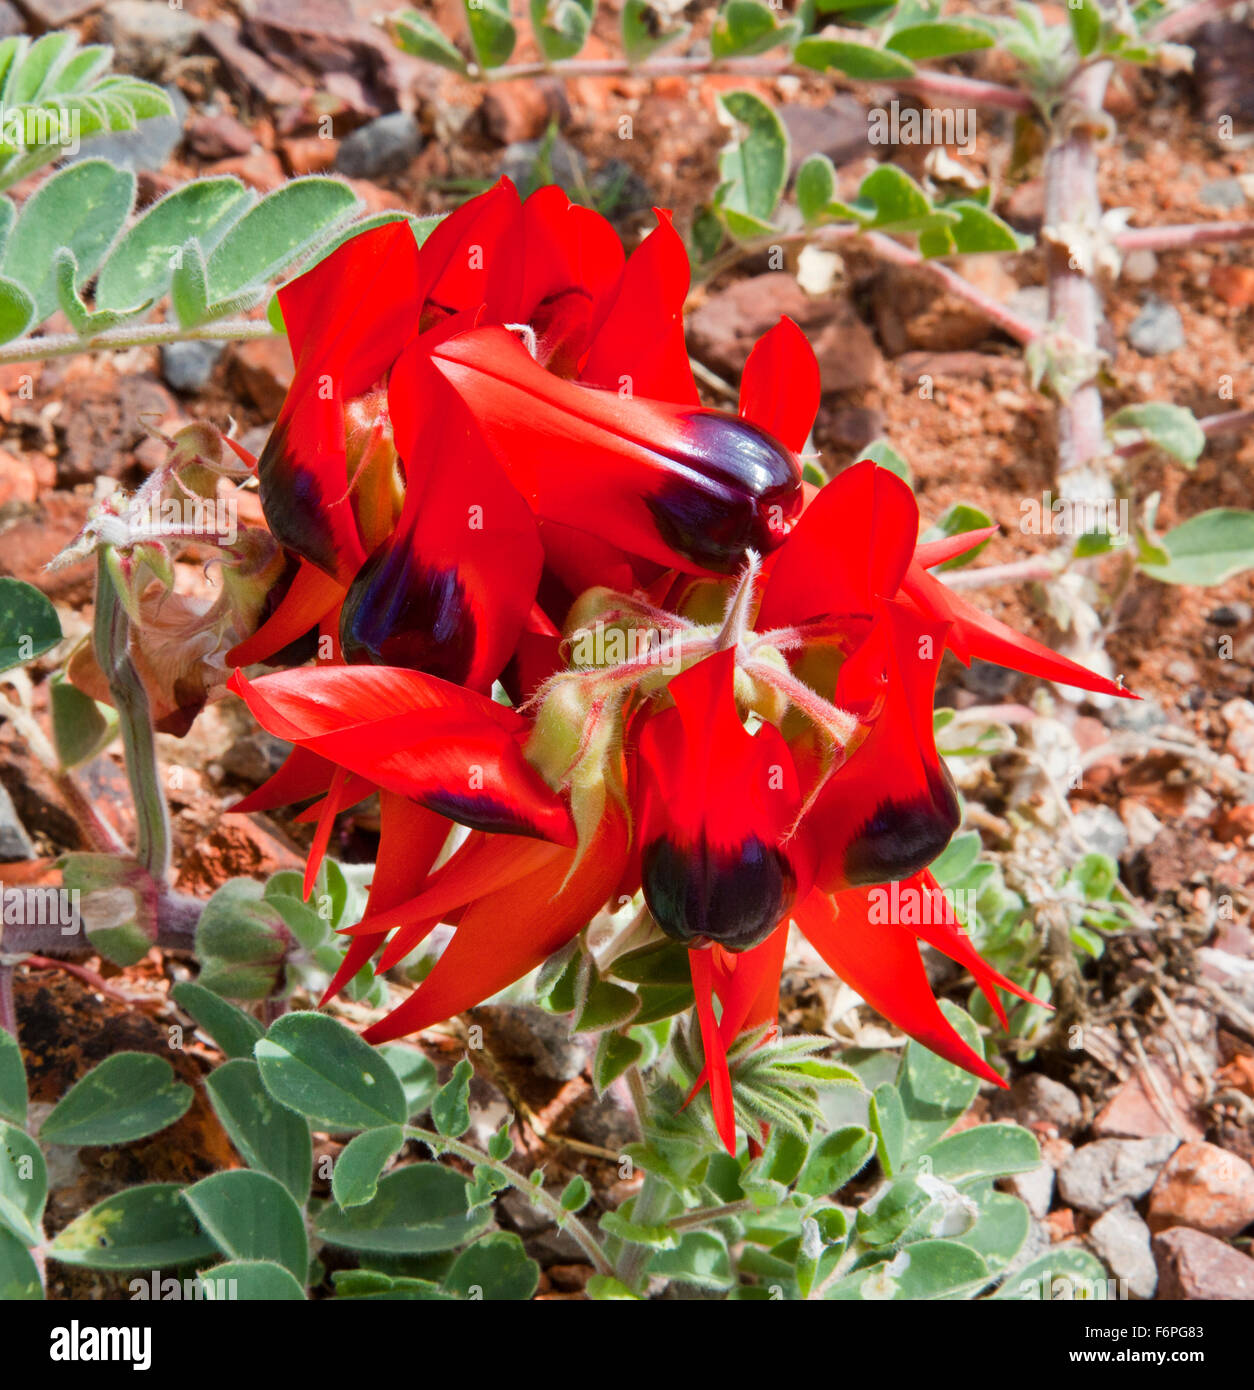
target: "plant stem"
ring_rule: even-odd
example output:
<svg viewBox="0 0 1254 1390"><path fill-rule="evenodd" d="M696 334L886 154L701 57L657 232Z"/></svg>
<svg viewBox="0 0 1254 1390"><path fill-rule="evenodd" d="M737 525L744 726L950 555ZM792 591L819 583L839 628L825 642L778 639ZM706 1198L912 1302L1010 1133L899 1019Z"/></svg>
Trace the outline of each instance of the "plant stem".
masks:
<svg viewBox="0 0 1254 1390"><path fill-rule="evenodd" d="M134 800L137 824L136 858L157 885L166 884L171 863L171 839L167 804L161 784L148 696L129 653L130 624L107 565L105 549L97 552L96 608L93 634L96 658L105 675L118 713L128 779Z"/></svg>
<svg viewBox="0 0 1254 1390"><path fill-rule="evenodd" d="M1059 573L1059 566L1048 559L1035 557L1019 561L974 569L965 569L945 574L942 581L946 586L956 590L968 590L994 586L1000 584L1052 579Z"/></svg>
<svg viewBox="0 0 1254 1390"><path fill-rule="evenodd" d="M536 1206L542 1210L562 1229L567 1230L587 1256L598 1273L613 1277L614 1270L596 1238L578 1217L564 1209L557 1198L521 1175L472 1146L434 1131L407 1124L405 1128L406 1136L421 1141L436 1154L447 1151L476 1166L486 1166L509 1185L521 1192Z"/></svg>
<svg viewBox="0 0 1254 1390"><path fill-rule="evenodd" d="M724 1218L738 1215L755 1209L755 1202L746 1198L714 1207L698 1208L684 1212L670 1220L668 1224L674 1230L684 1230L702 1227Z"/></svg>
<svg viewBox="0 0 1254 1390"><path fill-rule="evenodd" d="M72 333L53 334L23 339L0 347L0 365L41 360L89 351L118 351L137 346L152 346L185 341L233 341L277 336L268 321L229 319L189 329L166 323L117 327L86 339Z"/></svg>
<svg viewBox="0 0 1254 1390"><path fill-rule="evenodd" d="M1045 227L1074 229L1078 235L1096 236L1102 208L1098 186L1097 128L1113 64L1104 61L1076 70L1064 88L1062 105L1055 119L1044 161ZM1109 477L1101 462L1105 451L1102 404L1098 383L1092 378L1076 388L1058 407L1058 479L1071 497L1103 499L1113 494ZM1068 245L1049 240L1046 244L1050 320L1058 322L1071 340L1076 353L1095 357L1102 306L1091 272L1073 258Z"/></svg>
<svg viewBox="0 0 1254 1390"><path fill-rule="evenodd" d="M1150 31L1149 38L1157 43L1172 36L1186 33L1212 18L1222 14L1236 5L1241 0L1196 0L1196 2L1167 15Z"/></svg>
<svg viewBox="0 0 1254 1390"><path fill-rule="evenodd" d="M670 1192L666 1184L653 1173L646 1171L641 1187L633 1201L631 1219L634 1226L656 1226L665 1219L670 1203ZM618 1265L617 1278L634 1293L644 1292L647 1286L646 1266L653 1252L650 1246L625 1241Z"/></svg>
<svg viewBox="0 0 1254 1390"><path fill-rule="evenodd" d="M1254 239L1254 220L1224 222L1220 221L1180 225L1129 229L1115 236L1114 243L1121 251L1144 249L1155 251L1176 249L1200 245Z"/></svg>

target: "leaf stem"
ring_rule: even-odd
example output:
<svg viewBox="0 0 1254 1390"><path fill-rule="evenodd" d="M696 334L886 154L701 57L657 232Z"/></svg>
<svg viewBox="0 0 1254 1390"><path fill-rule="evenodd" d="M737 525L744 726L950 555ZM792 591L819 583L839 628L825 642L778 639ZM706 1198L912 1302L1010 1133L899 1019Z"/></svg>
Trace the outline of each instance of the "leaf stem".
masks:
<svg viewBox="0 0 1254 1390"><path fill-rule="evenodd" d="M138 346L152 346L185 341L235 341L278 336L266 320L225 319L191 328L166 323L119 327L85 338L73 333L51 334L23 339L0 346L0 365L41 360L92 351L118 351Z"/></svg>
<svg viewBox="0 0 1254 1390"><path fill-rule="evenodd" d="M1200 223L1128 229L1114 237L1115 247L1124 252L1136 249L1145 249L1154 251L1178 249L1193 246L1254 239L1254 220L1238 221L1216 221Z"/></svg>

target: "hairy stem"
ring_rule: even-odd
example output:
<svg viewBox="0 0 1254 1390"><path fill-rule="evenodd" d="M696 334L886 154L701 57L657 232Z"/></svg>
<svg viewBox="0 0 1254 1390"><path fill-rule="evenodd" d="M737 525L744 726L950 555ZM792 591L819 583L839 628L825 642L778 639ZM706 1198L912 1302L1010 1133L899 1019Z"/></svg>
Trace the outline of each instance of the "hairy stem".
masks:
<svg viewBox="0 0 1254 1390"><path fill-rule="evenodd" d="M266 320L227 319L190 329L167 323L116 327L86 339L74 333L52 334L18 340L0 347L0 365L34 361L92 351L118 351L137 346L152 346L185 341L233 341L278 336Z"/></svg>
<svg viewBox="0 0 1254 1390"><path fill-rule="evenodd" d="M1220 221L1168 226L1129 229L1115 236L1114 243L1121 251L1144 249L1156 251L1254 239L1254 220L1224 222Z"/></svg>

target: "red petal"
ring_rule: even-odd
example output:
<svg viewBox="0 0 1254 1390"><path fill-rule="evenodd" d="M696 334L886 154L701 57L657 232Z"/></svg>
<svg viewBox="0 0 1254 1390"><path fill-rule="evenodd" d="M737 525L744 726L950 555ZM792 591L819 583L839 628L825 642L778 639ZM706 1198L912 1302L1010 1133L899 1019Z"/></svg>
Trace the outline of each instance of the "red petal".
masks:
<svg viewBox="0 0 1254 1390"><path fill-rule="evenodd" d="M700 402L689 362L684 336L683 308L688 292L691 274L688 253L667 212L655 208L658 225L628 259L621 278L618 294L603 321L594 328L594 340L580 377L586 383L629 394L696 405Z"/></svg>
<svg viewBox="0 0 1254 1390"><path fill-rule="evenodd" d="M833 971L891 1023L950 1062L1004 1089L1008 1084L960 1036L944 1016L932 994L915 939L909 930L891 923L868 923L866 892L857 890L836 894L836 901L815 891L795 911L796 923Z"/></svg>
<svg viewBox="0 0 1254 1390"><path fill-rule="evenodd" d="M895 597L918 541L918 506L908 485L892 473L868 460L856 463L819 491L795 525L775 559L765 590L757 627L762 631L832 616L871 613L877 597Z"/></svg>
<svg viewBox="0 0 1254 1390"><path fill-rule="evenodd" d="M245 666L266 661L315 626L342 601L346 586L306 560L301 560L296 574L286 593L268 619L250 636L229 651L226 658L228 665Z"/></svg>
<svg viewBox="0 0 1254 1390"><path fill-rule="evenodd" d="M617 882L627 857L628 830L620 817L610 815L572 873L575 851L562 852L544 867L507 887L477 899L464 913L451 942L432 971L407 1001L364 1034L367 1042L378 1043L426 1028L495 994L540 964L581 930L606 901Z"/></svg>
<svg viewBox="0 0 1254 1390"><path fill-rule="evenodd" d="M301 747L293 747L279 770L264 783L230 808L232 812L251 812L264 811L291 804L327 792L335 772L334 764Z"/></svg>
<svg viewBox="0 0 1254 1390"><path fill-rule="evenodd" d="M1133 699L1141 698L1107 678L1090 671L976 608L917 564L912 564L903 581L902 589L925 616L953 623L947 642L950 649L965 666L977 658L1045 679L1099 693Z"/></svg>
<svg viewBox="0 0 1254 1390"><path fill-rule="evenodd" d="M417 288L418 303L427 308L431 305L450 313L477 309L485 300L490 275L517 273L518 231L521 215L521 204L513 184L503 177L490 189L468 201L438 223L421 247ZM415 313L410 326L414 333L427 328L426 314L421 325Z"/></svg>
<svg viewBox="0 0 1254 1390"><path fill-rule="evenodd" d="M711 949L688 952L697 1012L706 1062L703 1075L710 1085L712 1108L718 1134L728 1153L734 1157L736 1152L736 1132L733 1093L724 1042L713 1014L714 969Z"/></svg>
<svg viewBox="0 0 1254 1390"><path fill-rule="evenodd" d="M931 542L922 543L915 547L913 562L926 569L933 568L972 550L997 533L1000 527L994 525Z"/></svg>
<svg viewBox="0 0 1254 1390"><path fill-rule="evenodd" d="M782 316L779 323L761 338L751 351L742 373L739 401L739 414L773 434L799 455L812 429L819 405L821 393L818 365L812 349L803 332L791 319Z"/></svg>

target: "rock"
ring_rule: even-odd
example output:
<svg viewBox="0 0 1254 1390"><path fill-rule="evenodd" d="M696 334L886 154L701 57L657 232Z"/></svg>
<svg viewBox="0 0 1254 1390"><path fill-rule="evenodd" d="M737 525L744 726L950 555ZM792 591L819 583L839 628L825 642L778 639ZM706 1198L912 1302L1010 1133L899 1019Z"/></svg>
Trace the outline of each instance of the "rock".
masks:
<svg viewBox="0 0 1254 1390"><path fill-rule="evenodd" d="M26 25L21 13L9 0L0 0L0 38L9 37L20 34L25 31Z"/></svg>
<svg viewBox="0 0 1254 1390"><path fill-rule="evenodd" d="M302 91L298 82L280 72L258 53L242 44L234 28L223 21L215 21L204 26L200 39L219 60L229 81L237 91L275 107L294 105L301 101Z"/></svg>
<svg viewBox="0 0 1254 1390"><path fill-rule="evenodd" d="M1076 1233L1076 1223L1075 1212L1069 1208L1062 1208L1049 1212L1042 1223L1052 1246L1060 1244L1071 1239Z"/></svg>
<svg viewBox="0 0 1254 1390"><path fill-rule="evenodd" d="M1113 809L1104 805L1089 805L1077 808L1074 816L1075 828L1080 840L1089 851L1105 854L1117 860L1128 847L1129 835L1121 819Z"/></svg>
<svg viewBox="0 0 1254 1390"><path fill-rule="evenodd" d="M198 393L208 384L216 364L223 351L224 344L199 339L162 345L160 354L162 378L172 389L185 393Z"/></svg>
<svg viewBox="0 0 1254 1390"><path fill-rule="evenodd" d="M1244 189L1240 180L1235 176L1207 182L1197 192L1198 201L1205 205L1227 210L1235 210L1241 208L1246 201Z"/></svg>
<svg viewBox="0 0 1254 1390"><path fill-rule="evenodd" d="M868 118L866 112L853 96L843 95L836 96L821 108L792 103L781 104L776 109L788 133L790 154L790 174L794 174L805 160L815 154L825 155L838 167L869 152Z"/></svg>
<svg viewBox="0 0 1254 1390"><path fill-rule="evenodd" d="M560 97L549 88L531 81L515 81L493 84L485 90L481 110L483 126L488 136L504 146L541 137L549 123L558 112Z"/></svg>
<svg viewBox="0 0 1254 1390"><path fill-rule="evenodd" d="M213 115L196 115L188 122L184 132L184 142L189 151L204 160L213 161L246 155L252 152L256 141L252 131L235 118L225 113Z"/></svg>
<svg viewBox="0 0 1254 1390"><path fill-rule="evenodd" d="M1040 229L1044 218L1044 181L1040 178L1028 180L1014 189L1004 201L1003 214L1006 220L1019 230L1035 232Z"/></svg>
<svg viewBox="0 0 1254 1390"><path fill-rule="evenodd" d="M649 214L649 224L653 223L651 209L655 200L646 182L626 161L617 158L606 161L598 170L588 175L588 187L595 200L595 206L617 227L629 219Z"/></svg>
<svg viewBox="0 0 1254 1390"><path fill-rule="evenodd" d="M1247 772L1254 772L1254 703L1244 699L1233 699L1226 702L1220 709L1221 716L1229 731L1225 744L1225 751L1233 755Z"/></svg>
<svg viewBox="0 0 1254 1390"><path fill-rule="evenodd" d="M1122 267L1122 277L1138 283L1144 283L1153 279L1157 273L1158 263L1156 254L1147 248L1137 248L1127 253L1123 260Z"/></svg>
<svg viewBox="0 0 1254 1390"><path fill-rule="evenodd" d="M1125 1284L1128 1292L1136 1299L1148 1300L1153 1298L1158 1283L1158 1271L1151 1248L1151 1232L1130 1201L1125 1200L1105 1213L1090 1228L1089 1239L1096 1254L1101 1258L1115 1278Z"/></svg>
<svg viewBox="0 0 1254 1390"><path fill-rule="evenodd" d="M1155 356L1167 354L1183 347L1185 342L1182 318L1175 306L1156 298L1150 298L1131 323L1127 332L1127 341L1142 356Z"/></svg>
<svg viewBox="0 0 1254 1390"><path fill-rule="evenodd" d="M29 459L12 454L0 448L0 511L12 505L19 509L36 501L39 491L39 477L33 464Z"/></svg>
<svg viewBox="0 0 1254 1390"><path fill-rule="evenodd" d="M110 0L101 19L100 38L114 47L114 69L147 78L158 78L191 47L200 30L200 22L178 7L152 0Z"/></svg>
<svg viewBox="0 0 1254 1390"><path fill-rule="evenodd" d="M1204 123L1213 130L1222 117L1228 116L1238 131L1248 127L1254 119L1254 32L1247 23L1217 19L1194 30L1186 37L1195 54L1193 76Z"/></svg>
<svg viewBox="0 0 1254 1390"><path fill-rule="evenodd" d="M74 540L86 522L90 499L71 493L51 491L40 497L34 512L0 531L0 573L21 579L32 584L55 602L76 605L89 599L94 589L94 565L91 556L54 570L46 569L48 562Z"/></svg>
<svg viewBox="0 0 1254 1390"><path fill-rule="evenodd" d="M94 481L99 476L118 476L134 463L134 450L150 437L144 422L170 424L178 415L178 405L162 385L152 376L134 374L115 377L108 372L95 376L76 376L67 380L63 388L64 407L56 422L63 444L56 462L57 483L61 488Z"/></svg>
<svg viewBox="0 0 1254 1390"><path fill-rule="evenodd" d="M585 176L582 156L563 136L559 135L550 142L538 139L516 142L503 151L500 172L516 184L522 192L529 191L537 182L555 182L568 191L582 182ZM537 169L547 145L547 169ZM542 179L537 176L542 172L546 176Z"/></svg>
<svg viewBox="0 0 1254 1390"><path fill-rule="evenodd" d="M1235 1236L1254 1221L1254 1168L1242 1159L1211 1143L1192 1142L1180 1146L1163 1169L1152 1189L1147 1210L1147 1219L1150 1229L1157 1232L1175 1226L1186 1226L1220 1238Z"/></svg>
<svg viewBox="0 0 1254 1390"><path fill-rule="evenodd" d="M19 818L12 800L4 786L0 783L0 863L7 863L31 860L35 857L35 848Z"/></svg>
<svg viewBox="0 0 1254 1390"><path fill-rule="evenodd" d="M219 176L225 175L234 176L250 187L264 194L274 190L287 180L280 158L272 152L263 150L250 154L218 161L206 167L203 174Z"/></svg>
<svg viewBox="0 0 1254 1390"><path fill-rule="evenodd" d="M421 151L423 143L420 127L415 117L409 112L398 111L378 118L359 128L342 141L336 154L335 167L338 172L353 178L376 178L383 175L403 172Z"/></svg>
<svg viewBox="0 0 1254 1390"><path fill-rule="evenodd" d="M1153 697L1147 695L1138 700L1116 700L1104 714L1105 722L1113 728L1142 732L1161 727L1167 720L1161 707Z"/></svg>
<svg viewBox="0 0 1254 1390"><path fill-rule="evenodd" d="M1254 1301L1254 1261L1224 1242L1187 1227L1179 1227L1153 1237L1152 1248L1158 1271L1158 1297L1160 1301Z"/></svg>
<svg viewBox="0 0 1254 1390"><path fill-rule="evenodd" d="M527 1241L529 1251L540 1259L542 1264L571 1264L584 1258L584 1253L578 1244L569 1234L554 1227L550 1218L538 1210L525 1194L511 1187L496 1198L496 1206L508 1225Z"/></svg>
<svg viewBox="0 0 1254 1390"><path fill-rule="evenodd" d="M1213 268L1208 279L1209 288L1229 307L1241 309L1254 305L1254 267L1223 262Z"/></svg>
<svg viewBox="0 0 1254 1390"><path fill-rule="evenodd" d="M1242 601L1235 601L1217 607L1207 615L1207 621L1215 625L1226 627L1241 626L1251 621L1254 616L1254 606Z"/></svg>
<svg viewBox="0 0 1254 1390"><path fill-rule="evenodd" d="M189 112L188 100L176 86L170 85L164 89L171 102L173 115L154 117L140 121L136 129L94 138L67 162L77 162L83 159L107 159L116 166L134 171L161 171L183 138L183 124Z"/></svg>
<svg viewBox="0 0 1254 1390"><path fill-rule="evenodd" d="M634 1112L625 1096L625 1088L616 1084L598 1099L593 1093L573 1110L565 1129L573 1137L617 1153L639 1139L639 1126Z"/></svg>
<svg viewBox="0 0 1254 1390"><path fill-rule="evenodd" d="M292 745L263 730L259 729L234 742L222 755L221 764L223 772L245 783L258 786L277 772L292 750Z"/></svg>
<svg viewBox="0 0 1254 1390"><path fill-rule="evenodd" d="M693 354L717 372L731 380L737 380L753 344L786 314L807 332L819 363L821 386L824 394L860 388L882 379L883 362L873 336L847 298L835 296L810 297L787 272L774 272L739 281L709 297L689 318L689 338Z"/></svg>
<svg viewBox="0 0 1254 1390"><path fill-rule="evenodd" d="M290 349L285 338L262 338L234 345L231 356L230 373L232 382L262 410L273 418L278 415L292 381L294 372Z"/></svg>
<svg viewBox="0 0 1254 1390"><path fill-rule="evenodd" d="M580 1075L588 1064L589 1053L578 1037L569 1034L568 1021L531 1006L484 1005L472 1011L472 1022L481 1022L489 1034L488 1045L493 1056L505 1057L523 1064L537 1075L563 1083Z"/></svg>
<svg viewBox="0 0 1254 1390"><path fill-rule="evenodd" d="M881 411L868 407L850 407L832 412L825 422L825 434L832 443L856 453L872 441L882 436L885 430L885 417Z"/></svg>
<svg viewBox="0 0 1254 1390"><path fill-rule="evenodd" d="M1008 1091L999 1093L993 1097L992 1113L999 1118L1008 1118L1026 1127L1051 1127L1063 1136L1073 1133L1081 1124L1082 1112L1079 1099L1066 1085L1038 1073L1030 1073L1019 1078Z"/></svg>
<svg viewBox="0 0 1254 1390"><path fill-rule="evenodd" d="M1200 1140L1204 1133L1192 1117L1193 1103L1178 1077L1168 1073L1155 1064L1151 1064L1156 1085L1169 1102L1167 1117L1160 1113L1161 1102L1141 1069L1123 1083L1093 1121L1093 1133L1096 1139L1124 1138L1141 1139L1172 1135L1184 1140Z"/></svg>
<svg viewBox="0 0 1254 1390"><path fill-rule="evenodd" d="M972 348L996 332L984 314L968 301L946 291L926 268L916 266L884 265L875 276L872 292L872 304L879 340L888 356L895 357L911 349L942 351Z"/></svg>
<svg viewBox="0 0 1254 1390"><path fill-rule="evenodd" d="M284 162L290 174L294 176L323 173L333 166L336 159L337 147L334 141L320 136L281 140L279 148Z"/></svg>
<svg viewBox="0 0 1254 1390"><path fill-rule="evenodd" d="M1035 1218L1043 1219L1050 1210L1055 1184L1055 1169L1044 1162L1037 1167L1024 1173L1007 1176L999 1181L999 1188L1021 1199Z"/></svg>
<svg viewBox="0 0 1254 1390"><path fill-rule="evenodd" d="M40 29L55 29L60 28L102 7L104 0L21 0L21 8Z"/></svg>
<svg viewBox="0 0 1254 1390"><path fill-rule="evenodd" d="M1163 1165L1179 1145L1178 1138L1164 1136L1144 1139L1105 1139L1079 1147L1066 1161L1058 1173L1058 1187L1060 1198L1070 1206L1091 1214L1101 1214L1125 1198L1136 1200L1149 1191Z"/></svg>
<svg viewBox="0 0 1254 1390"><path fill-rule="evenodd" d="M1128 832L1129 847L1134 850L1143 848L1152 843L1163 828L1163 824L1145 804L1132 798L1124 798L1119 804L1119 811Z"/></svg>

